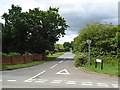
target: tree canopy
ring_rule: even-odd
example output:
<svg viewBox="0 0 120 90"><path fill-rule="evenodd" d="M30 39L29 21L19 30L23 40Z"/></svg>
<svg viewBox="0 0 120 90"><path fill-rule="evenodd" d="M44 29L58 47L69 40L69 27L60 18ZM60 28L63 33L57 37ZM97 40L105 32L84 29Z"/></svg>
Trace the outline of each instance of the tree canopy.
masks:
<svg viewBox="0 0 120 90"><path fill-rule="evenodd" d="M59 9L60 8L56 8L48 7L50 8L46 11L43 11L38 8L34 8L32 11L30 8L28 12L22 12L22 8L18 6L12 5L11 8L8 13L4 13L2 16L2 17L5 21L5 24L2 29L3 37L3 52L7 53L12 52L16 52L23 53L26 51L28 51L34 53L42 53L46 51L44 50L53 50L54 48L54 43L59 40L60 37L65 35L65 29L66 31L69 26L66 24L66 20L58 13Z"/></svg>
<svg viewBox="0 0 120 90"><path fill-rule="evenodd" d="M79 34L80 35L75 38L74 39L74 46L73 44L74 51L83 52L87 52L88 50L88 45L86 41L87 40L92 40L91 45L92 50L91 53L95 55L101 55L106 54L106 52L113 55L118 55L118 53L120 49L120 39L117 38L120 38L120 30L118 26L113 26L112 23L108 24L105 22L103 23L99 22L96 22L92 23L87 23L86 26L81 28Z"/></svg>

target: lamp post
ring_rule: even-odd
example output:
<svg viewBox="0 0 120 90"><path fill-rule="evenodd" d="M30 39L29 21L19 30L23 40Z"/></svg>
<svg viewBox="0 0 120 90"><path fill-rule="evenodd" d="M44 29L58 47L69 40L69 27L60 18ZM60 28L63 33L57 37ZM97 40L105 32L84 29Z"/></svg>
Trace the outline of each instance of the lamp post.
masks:
<svg viewBox="0 0 120 90"><path fill-rule="evenodd" d="M86 40L89 46L89 69L90 67L90 46L91 40Z"/></svg>

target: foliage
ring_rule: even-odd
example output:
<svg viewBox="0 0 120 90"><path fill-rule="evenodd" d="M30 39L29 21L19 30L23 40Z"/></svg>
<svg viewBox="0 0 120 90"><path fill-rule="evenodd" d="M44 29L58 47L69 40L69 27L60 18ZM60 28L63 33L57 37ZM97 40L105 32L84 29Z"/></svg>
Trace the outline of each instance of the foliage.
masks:
<svg viewBox="0 0 120 90"><path fill-rule="evenodd" d="M26 51L28 51L32 53L44 53L46 49L52 51L54 48L54 43L59 40L60 37L65 35L65 30L69 27L66 23L65 19L63 17L62 18L58 12L59 8L54 8L48 7L50 8L46 11L42 11L38 9L40 8L34 8L32 11L30 8L28 12L22 12L22 8L21 7L12 5L11 8L8 13L4 13L1 18L5 20L5 25L3 25L2 34L3 32L3 52L7 53L14 52L18 52L22 54Z"/></svg>
<svg viewBox="0 0 120 90"><path fill-rule="evenodd" d="M71 50L70 49L69 47L65 47L65 51L67 52Z"/></svg>
<svg viewBox="0 0 120 90"><path fill-rule="evenodd" d="M64 45L64 48L68 47L71 48L71 43L67 42L64 42L63 47Z"/></svg>
<svg viewBox="0 0 120 90"><path fill-rule="evenodd" d="M45 53L47 55L49 55L49 50L46 50Z"/></svg>
<svg viewBox="0 0 120 90"><path fill-rule="evenodd" d="M120 57L120 38L119 40L120 36L120 30L118 26L117 24L117 26L113 26L112 23L108 24L105 22L103 23L99 22L95 22L93 23L87 23L86 26L81 28L79 34L75 39L74 37L73 48L75 52L85 53L88 53L88 45L86 41L87 40L92 40L91 45L90 43L91 47L91 54L92 60L91 58L92 63L94 62L95 58L103 59L106 63L107 61L111 63L113 60L114 62L118 61L119 55ZM117 59L115 59L116 57Z"/></svg>
<svg viewBox="0 0 120 90"><path fill-rule="evenodd" d="M84 66L87 62L88 59L87 58L86 54L82 53L78 53L74 55L76 56L74 58L75 62L75 66L77 67L80 66Z"/></svg>
<svg viewBox="0 0 120 90"><path fill-rule="evenodd" d="M2 55L3 57L8 56L13 56L11 55L17 56L21 56L21 54L20 53L12 52L8 54L6 53L2 53Z"/></svg>

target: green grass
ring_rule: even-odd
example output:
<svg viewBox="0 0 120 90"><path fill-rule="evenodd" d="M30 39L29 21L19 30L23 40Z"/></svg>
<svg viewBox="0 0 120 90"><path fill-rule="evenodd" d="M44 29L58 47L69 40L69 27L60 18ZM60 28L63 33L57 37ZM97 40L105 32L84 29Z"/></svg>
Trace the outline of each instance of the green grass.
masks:
<svg viewBox="0 0 120 90"><path fill-rule="evenodd" d="M57 58L65 53L66 52L60 52L53 54L53 56L49 55L47 55L43 61L50 61Z"/></svg>
<svg viewBox="0 0 120 90"><path fill-rule="evenodd" d="M41 62L28 62L26 63L19 64L7 65L2 65L2 70L6 70L7 69L8 70L13 69L26 67L31 66L42 64Z"/></svg>
<svg viewBox="0 0 120 90"><path fill-rule="evenodd" d="M103 65L103 69L101 69L101 64L99 62L96 69L95 66L95 64L91 65L89 69L89 66L87 64L84 69L89 71L93 71L99 73L112 75L113 76L120 76L120 75L118 75L118 63L108 63L104 62Z"/></svg>

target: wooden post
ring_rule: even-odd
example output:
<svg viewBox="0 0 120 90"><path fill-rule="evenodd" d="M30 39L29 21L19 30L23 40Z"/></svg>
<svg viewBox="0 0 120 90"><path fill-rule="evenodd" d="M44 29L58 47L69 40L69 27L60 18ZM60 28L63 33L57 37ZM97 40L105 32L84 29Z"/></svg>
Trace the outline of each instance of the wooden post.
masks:
<svg viewBox="0 0 120 90"><path fill-rule="evenodd" d="M12 55L11 58L11 64L14 64L14 55Z"/></svg>
<svg viewBox="0 0 120 90"><path fill-rule="evenodd" d="M101 69L103 69L103 59L101 62Z"/></svg>
<svg viewBox="0 0 120 90"><path fill-rule="evenodd" d="M97 61L95 59L95 68L97 68Z"/></svg>
<svg viewBox="0 0 120 90"><path fill-rule="evenodd" d="M25 63L27 60L28 52L26 50L25 55Z"/></svg>

